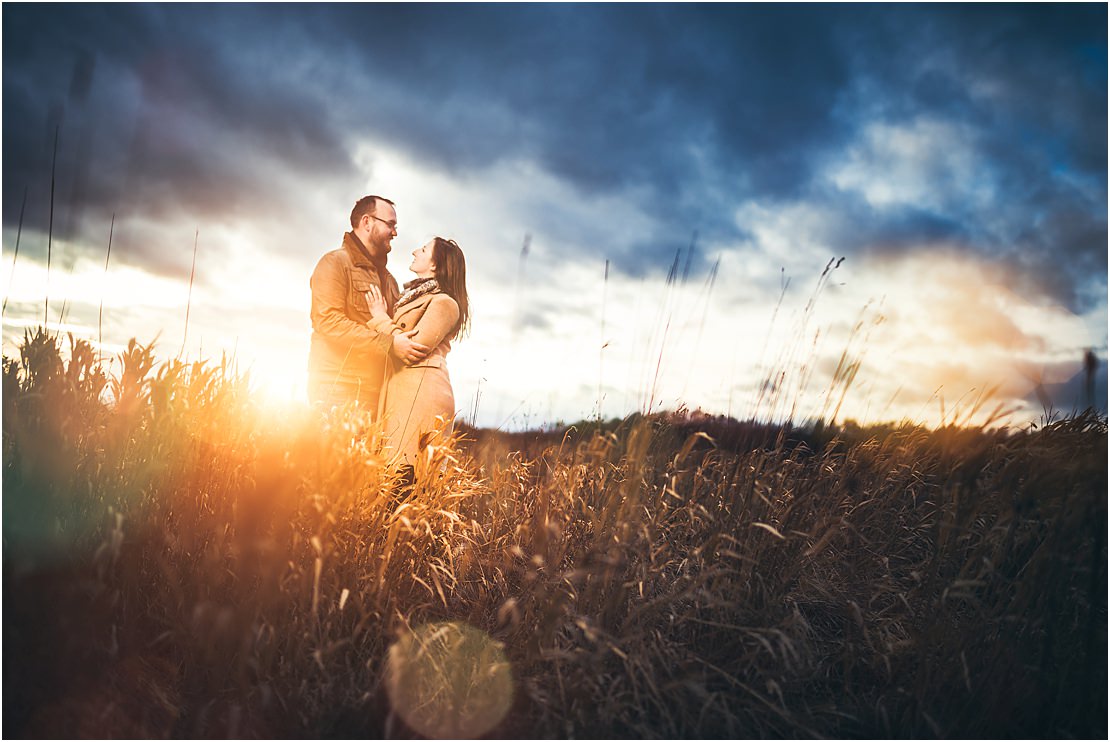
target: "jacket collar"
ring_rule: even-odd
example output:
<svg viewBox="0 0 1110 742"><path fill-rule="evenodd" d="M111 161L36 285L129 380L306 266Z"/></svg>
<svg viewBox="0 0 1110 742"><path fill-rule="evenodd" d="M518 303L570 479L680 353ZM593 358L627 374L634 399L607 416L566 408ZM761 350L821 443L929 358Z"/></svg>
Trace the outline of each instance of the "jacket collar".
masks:
<svg viewBox="0 0 1110 742"><path fill-rule="evenodd" d="M372 255L366 246L351 232L344 233L342 246L346 251L354 264L363 267L371 267L379 270L385 267L386 259L384 256L379 259Z"/></svg>

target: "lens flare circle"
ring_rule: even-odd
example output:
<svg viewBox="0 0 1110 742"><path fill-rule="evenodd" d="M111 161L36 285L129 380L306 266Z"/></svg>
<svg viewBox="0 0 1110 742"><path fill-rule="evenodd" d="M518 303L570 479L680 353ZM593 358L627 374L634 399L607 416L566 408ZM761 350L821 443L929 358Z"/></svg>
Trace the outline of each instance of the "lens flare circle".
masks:
<svg viewBox="0 0 1110 742"><path fill-rule="evenodd" d="M500 644L479 629L462 622L438 622L420 626L394 643L387 654L386 686L393 708L410 727L426 737L443 739L475 738L487 733L503 719L512 704L513 686L510 665Z"/></svg>

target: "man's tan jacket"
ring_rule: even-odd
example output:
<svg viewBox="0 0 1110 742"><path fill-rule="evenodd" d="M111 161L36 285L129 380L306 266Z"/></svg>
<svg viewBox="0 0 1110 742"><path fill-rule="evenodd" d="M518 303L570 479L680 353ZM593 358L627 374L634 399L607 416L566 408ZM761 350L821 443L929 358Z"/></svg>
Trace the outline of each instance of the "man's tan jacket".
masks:
<svg viewBox="0 0 1110 742"><path fill-rule="evenodd" d="M309 359L309 396L315 399L335 398L339 389L352 399L351 389L357 392L357 398L375 409L392 343L392 335L371 328L368 324L371 316L365 294L371 285L379 287L391 312L400 292L397 282L385 267L384 256L376 262L351 232L344 235L341 247L324 255L318 263L310 279L312 332Z"/></svg>

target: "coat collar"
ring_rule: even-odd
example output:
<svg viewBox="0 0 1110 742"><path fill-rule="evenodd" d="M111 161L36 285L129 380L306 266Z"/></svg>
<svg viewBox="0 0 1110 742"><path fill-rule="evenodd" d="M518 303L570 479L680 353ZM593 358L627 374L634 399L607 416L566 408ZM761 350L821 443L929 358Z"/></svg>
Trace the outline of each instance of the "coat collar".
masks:
<svg viewBox="0 0 1110 742"><path fill-rule="evenodd" d="M422 295L405 304L398 309L394 318L394 320L405 314L418 309L423 310L435 297L445 293L439 290Z"/></svg>

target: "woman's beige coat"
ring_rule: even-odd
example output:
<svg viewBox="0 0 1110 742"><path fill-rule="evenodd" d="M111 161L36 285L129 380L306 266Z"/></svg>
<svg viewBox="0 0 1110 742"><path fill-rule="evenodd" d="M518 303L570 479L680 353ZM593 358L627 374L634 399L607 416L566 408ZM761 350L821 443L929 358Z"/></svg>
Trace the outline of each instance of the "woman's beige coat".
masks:
<svg viewBox="0 0 1110 742"><path fill-rule="evenodd" d="M383 390L379 408L387 443L395 456L412 465L422 445L420 436L433 430L451 430L455 411L454 398L446 364L446 356L450 349L450 340L459 318L458 304L445 293L433 291L397 308L395 317L371 321L371 326L380 331L398 334L417 330L414 340L433 349L424 359L410 366L393 358Z"/></svg>

